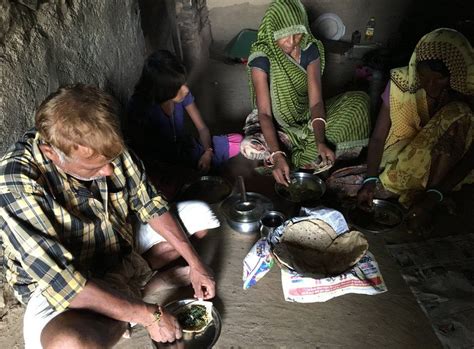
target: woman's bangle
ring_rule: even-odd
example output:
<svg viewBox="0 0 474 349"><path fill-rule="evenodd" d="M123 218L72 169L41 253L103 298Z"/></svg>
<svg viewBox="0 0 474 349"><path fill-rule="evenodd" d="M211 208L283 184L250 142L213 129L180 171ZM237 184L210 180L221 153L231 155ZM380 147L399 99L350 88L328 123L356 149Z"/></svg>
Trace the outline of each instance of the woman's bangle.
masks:
<svg viewBox="0 0 474 349"><path fill-rule="evenodd" d="M439 202L441 202L444 198L444 196L441 191L440 191L436 189L431 188L431 189L426 190L426 193L430 193L431 192L436 193L439 197L438 203Z"/></svg>
<svg viewBox="0 0 474 349"><path fill-rule="evenodd" d="M281 154L285 157L286 157L286 153L284 151L278 150L279 151L275 151L270 154L270 161L273 165L274 161L274 159L273 159L275 155L280 154Z"/></svg>
<svg viewBox="0 0 474 349"><path fill-rule="evenodd" d="M315 118L311 120L311 126L314 127L314 125L313 125L315 121L319 121L323 122L326 127L327 123L325 119L321 118Z"/></svg>
<svg viewBox="0 0 474 349"><path fill-rule="evenodd" d="M212 153L213 152L213 148L211 147L208 148L204 151L206 152L210 151Z"/></svg>
<svg viewBox="0 0 474 349"><path fill-rule="evenodd" d="M370 182L374 182L378 183L380 181L378 176L369 176L364 179L362 183L363 185Z"/></svg>

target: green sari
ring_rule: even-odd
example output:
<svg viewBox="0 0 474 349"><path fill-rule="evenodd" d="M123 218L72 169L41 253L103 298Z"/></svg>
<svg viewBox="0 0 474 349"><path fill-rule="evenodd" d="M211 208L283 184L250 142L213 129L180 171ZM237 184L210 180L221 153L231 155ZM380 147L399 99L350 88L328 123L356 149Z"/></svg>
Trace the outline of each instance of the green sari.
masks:
<svg viewBox="0 0 474 349"><path fill-rule="evenodd" d="M257 40L252 46L249 62L258 57L266 57L270 63L269 77L272 112L277 123L291 141L291 157L294 167L303 167L316 161L318 152L311 123L311 116L309 106L307 71L297 62L278 47L277 40L284 37L295 34L303 34L300 45L303 50L307 49L309 45L315 44L319 50L321 71L322 75L325 66L324 49L323 44L311 34L305 9L299 0L275 0L267 10L258 31ZM370 131L369 106L368 96L361 92L350 92L333 98L325 102L327 119L326 132L326 139L336 146L336 154L355 148L360 148L367 145ZM250 87L253 105L256 105L255 91L250 79Z"/></svg>

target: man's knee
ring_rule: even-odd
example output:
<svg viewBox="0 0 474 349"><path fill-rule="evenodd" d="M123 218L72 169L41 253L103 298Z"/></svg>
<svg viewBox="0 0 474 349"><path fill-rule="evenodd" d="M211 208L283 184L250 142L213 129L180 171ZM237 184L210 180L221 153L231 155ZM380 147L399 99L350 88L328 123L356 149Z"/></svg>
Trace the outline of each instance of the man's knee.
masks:
<svg viewBox="0 0 474 349"><path fill-rule="evenodd" d="M118 341L126 329L126 323L117 321L98 314L88 314L85 316L75 316L76 311L71 311L62 314L54 318L46 325L41 334L41 343L43 347L48 349L65 348L71 349L78 348L105 348L110 347ZM94 315L98 319L93 319ZM95 322L98 326L93 326Z"/></svg>
<svg viewBox="0 0 474 349"><path fill-rule="evenodd" d="M41 337L41 343L44 349L69 348L71 349L76 348L99 348L100 346L95 339L95 336L91 334L76 328L72 328L71 326L62 326L60 329L52 327L47 326L43 331Z"/></svg>

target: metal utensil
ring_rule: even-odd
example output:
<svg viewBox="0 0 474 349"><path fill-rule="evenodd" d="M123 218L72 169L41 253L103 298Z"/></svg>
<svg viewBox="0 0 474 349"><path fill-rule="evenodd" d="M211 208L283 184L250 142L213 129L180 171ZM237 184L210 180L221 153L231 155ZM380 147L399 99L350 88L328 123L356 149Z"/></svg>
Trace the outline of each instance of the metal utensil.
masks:
<svg viewBox="0 0 474 349"><path fill-rule="evenodd" d="M406 212L399 204L385 200L379 199L373 199L373 205L369 211L365 211L357 207L355 202L346 209L346 216L349 223L355 228L363 232L374 233L374 234L381 233L388 233L398 228L403 223L406 218Z"/></svg>
<svg viewBox="0 0 474 349"><path fill-rule="evenodd" d="M235 209L240 212L249 212L255 209L255 202L248 200L244 181L243 176L239 176L238 178L241 195L241 200L236 203L235 205Z"/></svg>
<svg viewBox="0 0 474 349"><path fill-rule="evenodd" d="M205 331L196 335L187 333L183 334L183 338L172 343L161 343L155 342L156 348L175 348L180 347L188 349L201 348L212 348L219 338L221 331L221 325L222 321L218 311L213 305L212 312L212 321ZM183 306L195 301L195 299L183 299L170 303L165 306L165 309L173 314L176 314L177 310Z"/></svg>
<svg viewBox="0 0 474 349"><path fill-rule="evenodd" d="M240 193L234 194L224 200L220 206L220 209L223 215L232 229L240 233L247 234L253 234L257 232L260 226L260 220L264 212L269 211L273 209L273 205L270 199L258 193L248 192L246 194L249 200L255 204L255 209L247 212L243 212L236 210L236 205L241 201L241 197Z"/></svg>

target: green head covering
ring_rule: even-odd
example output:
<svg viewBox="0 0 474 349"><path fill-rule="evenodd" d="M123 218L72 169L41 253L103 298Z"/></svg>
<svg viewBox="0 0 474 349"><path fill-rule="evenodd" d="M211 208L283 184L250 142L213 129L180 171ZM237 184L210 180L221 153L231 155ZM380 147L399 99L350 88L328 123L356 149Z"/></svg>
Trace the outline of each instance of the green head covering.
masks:
<svg viewBox="0 0 474 349"><path fill-rule="evenodd" d="M311 43L316 44L320 54L321 74L324 67L324 48L321 42L315 39L309 28L307 15L303 6L299 0L275 0L270 5L265 14L257 34L257 40L252 46L249 62L258 57L267 57L270 63L269 81L273 115L280 126L288 133L301 137L312 136L312 132L307 126L310 115L309 107L307 73L299 64L281 50L277 43L277 39L296 34L304 34L300 43L301 49L306 50ZM251 80L250 85L252 100L255 107L255 94Z"/></svg>

